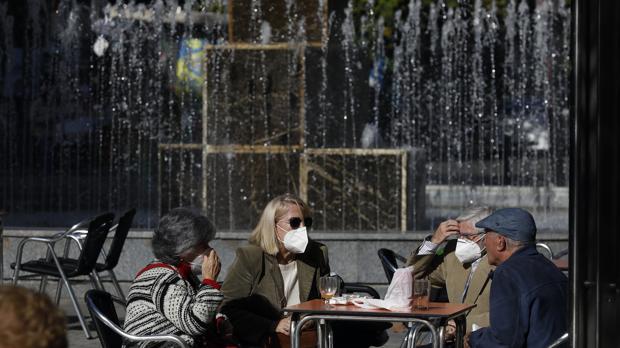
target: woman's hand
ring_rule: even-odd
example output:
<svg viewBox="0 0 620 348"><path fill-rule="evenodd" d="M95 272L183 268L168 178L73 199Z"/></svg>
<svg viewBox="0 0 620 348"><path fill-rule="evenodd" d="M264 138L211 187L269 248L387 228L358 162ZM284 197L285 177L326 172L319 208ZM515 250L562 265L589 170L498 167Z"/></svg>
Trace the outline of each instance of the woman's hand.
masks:
<svg viewBox="0 0 620 348"><path fill-rule="evenodd" d="M285 317L279 321L275 329L276 333L281 333L285 335L289 336L290 332L290 317Z"/></svg>
<svg viewBox="0 0 620 348"><path fill-rule="evenodd" d="M214 249L210 249L208 254L203 258L202 271L203 279L207 279L216 280L220 272L221 268L221 264L218 256Z"/></svg>

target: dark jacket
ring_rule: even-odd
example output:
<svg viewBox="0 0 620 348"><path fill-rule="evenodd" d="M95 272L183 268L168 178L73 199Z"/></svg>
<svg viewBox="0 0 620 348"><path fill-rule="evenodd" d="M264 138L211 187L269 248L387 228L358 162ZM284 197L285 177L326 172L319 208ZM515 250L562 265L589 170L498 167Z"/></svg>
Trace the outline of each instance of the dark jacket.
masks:
<svg viewBox="0 0 620 348"><path fill-rule="evenodd" d="M274 332L277 324L281 317L280 310L286 306L283 279L275 256L265 253L260 247L253 245L247 245L237 249L235 260L229 269L221 290L224 296L221 312L228 316L233 326L233 332L235 336L245 342L257 344L264 340L266 336ZM320 298L318 286L319 277L330 273L327 250L323 244L310 240L305 252L296 257L299 284L300 302Z"/></svg>
<svg viewBox="0 0 620 348"><path fill-rule="evenodd" d="M527 246L515 252L512 256L497 267L493 275L490 298L490 327L480 329L472 333L469 340L471 347L546 347L567 331L567 277L549 260L537 252L535 246Z"/></svg>

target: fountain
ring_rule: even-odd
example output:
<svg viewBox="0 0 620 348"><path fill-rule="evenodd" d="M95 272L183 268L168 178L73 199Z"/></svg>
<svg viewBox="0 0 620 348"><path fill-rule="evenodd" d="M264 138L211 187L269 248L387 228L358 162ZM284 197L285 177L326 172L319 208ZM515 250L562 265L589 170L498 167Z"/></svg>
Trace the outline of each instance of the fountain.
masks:
<svg viewBox="0 0 620 348"><path fill-rule="evenodd" d="M109 4L105 0L44 2L0 3L0 178L0 210L10 210L5 226L64 226L68 220L102 211L138 207L137 223L151 229L160 214L179 205L203 207L221 231L249 230L267 200L284 191L298 192L315 209L317 230L331 231L422 231L471 204L516 205L532 210L542 229L567 230L569 121L570 11L563 0L509 0L501 9L492 1L477 1L450 6L444 1L411 0L387 19L374 13L377 1L353 1L343 6L326 0L290 1L158 0Z"/></svg>

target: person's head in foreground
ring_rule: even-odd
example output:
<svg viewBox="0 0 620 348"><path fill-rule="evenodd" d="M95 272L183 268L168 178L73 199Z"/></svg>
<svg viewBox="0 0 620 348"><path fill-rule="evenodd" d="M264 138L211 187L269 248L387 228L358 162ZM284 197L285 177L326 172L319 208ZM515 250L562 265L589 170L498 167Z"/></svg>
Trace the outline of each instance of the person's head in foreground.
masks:
<svg viewBox="0 0 620 348"><path fill-rule="evenodd" d="M196 273L200 273L200 269L202 265L202 260L196 260L204 255L208 255L211 251L209 243L215 236L215 229L209 219L194 209L184 208L175 208L170 211L161 218L158 225L153 234L152 245L153 252L156 258L160 261L177 267L183 264L195 266L197 268Z"/></svg>
<svg viewBox="0 0 620 348"><path fill-rule="evenodd" d="M280 259L286 260L292 258L295 254L304 253L308 243L307 228L311 228L312 220L310 216L310 210L305 202L300 198L292 194L283 194L272 199L266 206L257 225L250 236L250 243L259 246L268 254L277 256Z"/></svg>
<svg viewBox="0 0 620 348"><path fill-rule="evenodd" d="M505 208L496 211L486 218L476 223L476 227L483 228L486 232L486 236L484 242L488 257L488 262L492 265L499 265L506 260L515 252L524 246L535 244L537 229L534 219L530 213L523 209L519 208Z"/></svg>
<svg viewBox="0 0 620 348"><path fill-rule="evenodd" d="M67 348L66 324L63 312L45 295L26 288L14 286L0 286L0 348Z"/></svg>

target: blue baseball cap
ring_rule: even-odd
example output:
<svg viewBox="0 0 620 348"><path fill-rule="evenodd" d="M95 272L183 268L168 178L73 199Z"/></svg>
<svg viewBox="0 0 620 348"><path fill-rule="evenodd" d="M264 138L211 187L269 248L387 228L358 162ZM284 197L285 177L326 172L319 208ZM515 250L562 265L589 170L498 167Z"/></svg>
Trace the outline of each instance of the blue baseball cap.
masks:
<svg viewBox="0 0 620 348"><path fill-rule="evenodd" d="M523 241L528 242L535 241L537 230L533 216L526 210L519 208L504 208L496 211L492 214L476 223L476 227L494 231L506 237L516 241Z"/></svg>

